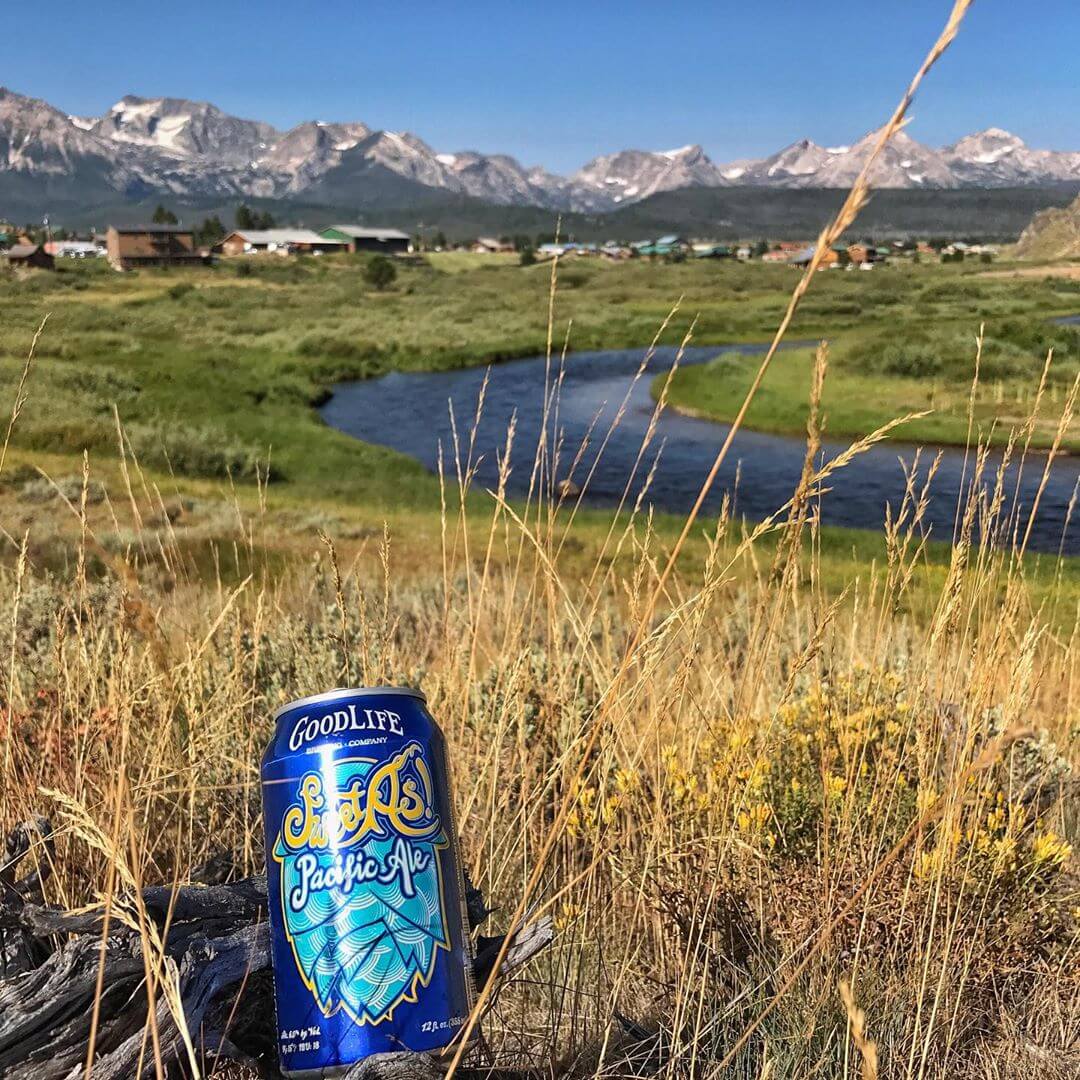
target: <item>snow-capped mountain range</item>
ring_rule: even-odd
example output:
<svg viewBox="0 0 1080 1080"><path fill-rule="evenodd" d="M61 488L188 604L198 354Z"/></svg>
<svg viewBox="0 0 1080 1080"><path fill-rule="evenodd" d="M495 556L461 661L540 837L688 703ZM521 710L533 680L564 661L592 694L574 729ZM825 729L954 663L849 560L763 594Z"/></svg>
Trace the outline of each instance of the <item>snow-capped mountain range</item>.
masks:
<svg viewBox="0 0 1080 1080"><path fill-rule="evenodd" d="M0 88L0 217L5 196L88 203L159 195L180 198L290 197L342 205L367 203L376 192L384 205L406 205L420 194L447 193L477 198L489 203L585 211L606 211L660 192L684 187L763 186L795 188L833 188L851 185L876 138L873 131L850 146L825 147L804 138L768 157L715 164L697 144L668 151L625 150L595 158L571 176L559 176L539 167L524 167L510 155L437 151L414 134L374 129L361 122L331 123L309 121L283 132L264 122L233 117L209 103L173 98L124 97L100 118L68 115L45 102ZM1019 137L994 127L935 150L902 133L893 138L875 169L873 184L890 189L1028 186L1080 182L1080 152L1030 149Z"/></svg>

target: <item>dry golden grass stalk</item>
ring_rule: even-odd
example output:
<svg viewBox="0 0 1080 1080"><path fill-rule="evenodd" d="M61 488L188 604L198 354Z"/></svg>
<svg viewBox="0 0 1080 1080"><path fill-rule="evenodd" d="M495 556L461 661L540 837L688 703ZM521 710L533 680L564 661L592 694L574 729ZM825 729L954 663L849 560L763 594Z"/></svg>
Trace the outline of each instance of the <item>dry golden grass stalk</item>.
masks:
<svg viewBox="0 0 1080 1080"><path fill-rule="evenodd" d="M0 449L0 475L3 470L11 437L18 419L28 399L28 393L26 386L38 343L50 316L46 313L32 339L17 386L11 414L7 428L2 449Z"/></svg>
<svg viewBox="0 0 1080 1080"><path fill-rule="evenodd" d="M849 1028L852 1039L862 1059L861 1073L864 1080L878 1080L878 1060L876 1043L867 1037L865 1031L865 1012L856 1005L850 982L842 978L837 986L849 1020Z"/></svg>

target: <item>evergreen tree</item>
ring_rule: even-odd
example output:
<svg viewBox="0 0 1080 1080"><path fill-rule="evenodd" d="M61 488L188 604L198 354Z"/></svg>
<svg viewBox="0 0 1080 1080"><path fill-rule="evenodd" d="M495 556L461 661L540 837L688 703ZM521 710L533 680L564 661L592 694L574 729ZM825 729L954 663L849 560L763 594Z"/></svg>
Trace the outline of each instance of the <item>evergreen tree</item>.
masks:
<svg viewBox="0 0 1080 1080"><path fill-rule="evenodd" d="M158 204L151 219L154 224L172 225L178 224L178 218L173 212L162 204Z"/></svg>
<svg viewBox="0 0 1080 1080"><path fill-rule="evenodd" d="M212 246L218 243L224 238L226 231L218 216L214 215L205 219L195 230L195 237L196 243L202 246Z"/></svg>

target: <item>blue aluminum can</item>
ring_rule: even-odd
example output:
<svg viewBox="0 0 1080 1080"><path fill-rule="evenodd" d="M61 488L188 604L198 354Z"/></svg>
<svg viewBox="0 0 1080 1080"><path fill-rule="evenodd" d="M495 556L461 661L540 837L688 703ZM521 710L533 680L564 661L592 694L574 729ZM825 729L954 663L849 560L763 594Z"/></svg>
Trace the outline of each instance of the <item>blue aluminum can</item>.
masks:
<svg viewBox="0 0 1080 1080"><path fill-rule="evenodd" d="M428 1051L448 1046L462 1030L473 1001L472 964L445 742L419 690L380 687L337 690L292 702L275 713L276 731L261 763L267 874L280 1064L285 1075L306 1079L339 1076L368 1055L403 1050Z"/></svg>

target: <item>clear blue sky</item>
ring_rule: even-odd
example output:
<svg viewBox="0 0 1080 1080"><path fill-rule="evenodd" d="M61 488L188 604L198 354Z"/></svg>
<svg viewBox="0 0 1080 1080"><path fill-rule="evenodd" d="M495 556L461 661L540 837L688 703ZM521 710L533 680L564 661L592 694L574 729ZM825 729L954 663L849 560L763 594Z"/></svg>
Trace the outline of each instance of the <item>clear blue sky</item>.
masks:
<svg viewBox="0 0 1080 1080"><path fill-rule="evenodd" d="M376 127L412 130L440 150L507 151L525 161L567 172L599 153L627 147L662 149L699 141L716 161L768 153L804 135L828 145L850 142L883 120L945 18L948 0L714 0L710 2L459 0L366 3L359 0L189 0L185 3L6 0L0 21L5 47L0 81L19 92L41 97L74 114L100 113L125 93L205 98L232 112L286 126L305 119L360 119ZM1080 6L1073 0L977 0L957 43L928 82L914 110L913 136L936 146L988 125L1007 127L1036 147L1080 149Z"/></svg>

